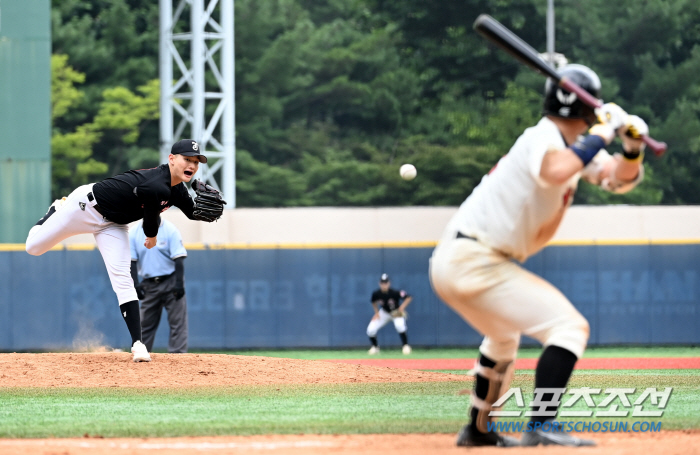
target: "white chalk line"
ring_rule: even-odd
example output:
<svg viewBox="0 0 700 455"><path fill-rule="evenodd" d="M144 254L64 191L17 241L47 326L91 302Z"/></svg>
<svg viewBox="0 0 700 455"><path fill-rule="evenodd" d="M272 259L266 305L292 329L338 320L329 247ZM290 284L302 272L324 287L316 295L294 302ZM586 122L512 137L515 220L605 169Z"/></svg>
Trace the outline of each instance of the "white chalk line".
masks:
<svg viewBox="0 0 700 455"><path fill-rule="evenodd" d="M133 449L146 450L210 450L233 449L270 450L293 448L330 447L339 445L328 441L316 441L312 440L306 441L258 442L243 442L211 443L207 442L195 443L180 442L170 443L137 443L95 442L63 440L58 439L54 440L10 440L0 441L0 446L41 446L52 447L99 448Z"/></svg>

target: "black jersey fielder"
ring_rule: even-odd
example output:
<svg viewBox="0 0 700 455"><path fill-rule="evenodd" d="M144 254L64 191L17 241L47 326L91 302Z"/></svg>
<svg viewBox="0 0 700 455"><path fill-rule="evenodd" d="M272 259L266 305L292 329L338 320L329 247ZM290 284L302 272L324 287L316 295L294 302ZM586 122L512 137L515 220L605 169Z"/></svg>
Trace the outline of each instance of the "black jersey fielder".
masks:
<svg viewBox="0 0 700 455"><path fill-rule="evenodd" d="M196 200L191 199L184 182L190 182L197 171L200 162L207 163L207 158L201 154L198 142L184 138L173 145L167 163L151 169L131 170L96 183L80 186L68 196L54 202L46 213L29 232L26 242L26 251L33 256L41 255L66 238L80 234L92 233L106 266L112 287L117 297L121 312L131 336L134 362L150 361L150 355L142 341L138 299L130 273L131 258L129 244L128 224L143 218L143 228L146 238L144 244L146 248L153 248L157 243L160 213L175 205L190 219L212 221L198 215Z"/></svg>
<svg viewBox="0 0 700 455"><path fill-rule="evenodd" d="M399 335L403 345L402 350L404 354L411 354L411 348L407 340L407 336L406 313L405 308L410 304L412 297L403 290L395 290L390 287L390 282L389 277L386 273L381 275L379 284L380 288L372 293L371 302L375 312L367 328L367 334L372 344L368 352L371 355L378 354L380 350L376 336L378 331L390 321L393 321L395 328Z"/></svg>

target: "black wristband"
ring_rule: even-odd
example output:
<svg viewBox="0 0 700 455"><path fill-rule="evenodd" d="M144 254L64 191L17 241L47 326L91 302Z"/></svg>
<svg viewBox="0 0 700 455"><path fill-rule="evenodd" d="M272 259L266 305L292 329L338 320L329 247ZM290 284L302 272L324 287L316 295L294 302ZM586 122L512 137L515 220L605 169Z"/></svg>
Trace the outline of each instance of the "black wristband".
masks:
<svg viewBox="0 0 700 455"><path fill-rule="evenodd" d="M632 161L639 159L639 158L641 154L641 150L633 151L629 151L623 150L623 158Z"/></svg>

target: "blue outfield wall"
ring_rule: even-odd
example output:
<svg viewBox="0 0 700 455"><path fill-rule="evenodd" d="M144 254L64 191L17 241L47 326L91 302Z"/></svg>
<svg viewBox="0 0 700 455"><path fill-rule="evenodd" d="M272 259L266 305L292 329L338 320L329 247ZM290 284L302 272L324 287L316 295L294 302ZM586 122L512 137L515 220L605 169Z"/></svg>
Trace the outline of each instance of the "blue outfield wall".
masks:
<svg viewBox="0 0 700 455"><path fill-rule="evenodd" d="M382 271L391 274L393 287L406 289L415 298L409 309L409 342L416 346L476 346L482 338L432 293L428 277L428 261L433 247L350 248L190 249L185 265L190 329L190 347L211 349L329 347L340 348L368 345L365 329L373 312L369 300ZM570 298L591 324L590 345L617 344L695 344L700 342L699 286L700 244L673 244L551 246L525 263L525 267L552 282ZM129 337L98 250L53 250L37 258L20 251L0 250L0 351L72 349L88 346L128 347ZM390 323L378 334L381 346L399 346L399 337ZM156 340L156 348L167 347L167 323L164 316Z"/></svg>

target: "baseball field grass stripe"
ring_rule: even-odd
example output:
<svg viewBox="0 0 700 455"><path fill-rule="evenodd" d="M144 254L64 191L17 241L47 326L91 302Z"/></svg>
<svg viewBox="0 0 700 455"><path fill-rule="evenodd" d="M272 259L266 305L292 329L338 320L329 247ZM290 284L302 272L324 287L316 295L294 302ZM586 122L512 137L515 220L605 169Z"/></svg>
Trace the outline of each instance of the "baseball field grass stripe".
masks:
<svg viewBox="0 0 700 455"><path fill-rule="evenodd" d="M278 385L165 389L111 388L0 388L0 437L18 438L63 437L79 437L85 434L109 437L159 437L215 435L373 433L435 433L456 432L464 421L469 397L458 393L470 384L467 380L455 382L422 383ZM673 387L673 393L662 417L663 429L700 429L698 371L686 370L670 374L666 371L655 374L651 371L613 375L595 372L574 374L570 386L599 388L634 387L637 391L629 397L634 400L648 387ZM516 374L512 387L521 387L526 402L532 399L532 373ZM571 410L586 410L583 402L574 406ZM514 402L508 402L505 410L516 409ZM593 397L598 405L605 396Z"/></svg>
<svg viewBox="0 0 700 455"><path fill-rule="evenodd" d="M211 435L294 434L432 432L457 431L467 403L466 398L457 396L461 383L422 383L418 384L383 384L290 386L286 385L225 388L155 390L151 389L0 389L0 400L4 405L0 412L0 437L67 437L87 434L114 437ZM428 399L435 405L431 410L425 410L421 403Z"/></svg>

